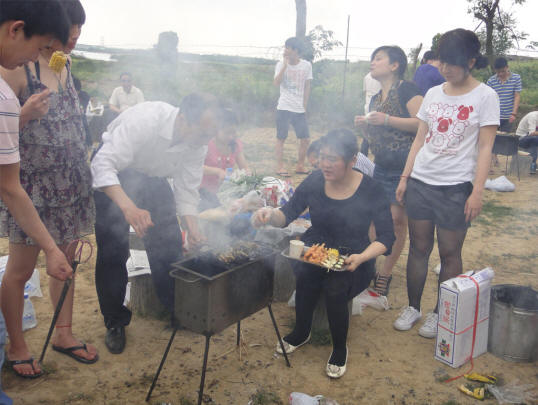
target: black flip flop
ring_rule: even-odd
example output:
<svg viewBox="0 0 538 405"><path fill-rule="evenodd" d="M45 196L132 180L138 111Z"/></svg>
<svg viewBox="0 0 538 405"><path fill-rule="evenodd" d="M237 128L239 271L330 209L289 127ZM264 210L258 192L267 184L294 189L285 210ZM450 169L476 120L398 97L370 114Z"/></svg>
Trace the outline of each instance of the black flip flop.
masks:
<svg viewBox="0 0 538 405"><path fill-rule="evenodd" d="M39 378L43 375L43 371L39 372L41 373L36 373L36 371L33 364L34 363L34 359L32 356L31 358L24 360L7 360L8 365L16 375L22 378L31 379ZM31 365L34 374L24 374L15 369L14 366L23 365L27 364Z"/></svg>
<svg viewBox="0 0 538 405"><path fill-rule="evenodd" d="M290 172L284 171L283 171L276 172L277 175L283 177L291 177L289 173Z"/></svg>
<svg viewBox="0 0 538 405"><path fill-rule="evenodd" d="M97 354L94 358L90 360L75 354L74 351L79 350L84 350L88 353L87 347L85 343L83 344L66 348L60 347L61 346L52 345L52 349L58 352L66 355L74 359L79 362L86 364L92 364L98 361L99 357Z"/></svg>
<svg viewBox="0 0 538 405"><path fill-rule="evenodd" d="M295 173L301 175L310 175L311 173L311 171L307 170L300 171L296 170Z"/></svg>

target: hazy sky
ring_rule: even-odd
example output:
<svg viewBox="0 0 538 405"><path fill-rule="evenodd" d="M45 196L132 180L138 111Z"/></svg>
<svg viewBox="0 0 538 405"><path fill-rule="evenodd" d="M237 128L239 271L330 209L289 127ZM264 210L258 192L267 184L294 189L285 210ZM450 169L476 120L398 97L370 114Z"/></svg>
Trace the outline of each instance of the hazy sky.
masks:
<svg viewBox="0 0 538 405"><path fill-rule="evenodd" d="M276 57L279 53L278 49L286 38L295 34L295 0L81 0L88 16L79 43L134 48L147 48L155 44L159 33L163 31L176 31L179 37L179 50L187 52L235 54L247 56ZM317 24L334 31L336 38L345 44L347 16L351 15L348 57L352 60L368 58L371 51L381 44L396 44L407 50L422 42L425 50L429 48L433 34L459 27L474 29L478 23L467 12L468 2L463 0L307 0L307 32ZM531 40L538 41L538 25L535 20L538 13L538 0L528 0L524 6L511 6L511 0L502 0L506 9L512 9L518 21L519 29L529 33ZM344 47L333 52L332 57L344 56Z"/></svg>

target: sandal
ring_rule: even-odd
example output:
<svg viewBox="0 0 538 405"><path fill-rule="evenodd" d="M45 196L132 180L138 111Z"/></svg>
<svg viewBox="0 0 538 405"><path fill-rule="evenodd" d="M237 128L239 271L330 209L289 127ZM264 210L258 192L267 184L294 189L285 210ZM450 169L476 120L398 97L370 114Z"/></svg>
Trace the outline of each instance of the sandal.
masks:
<svg viewBox="0 0 538 405"><path fill-rule="evenodd" d="M7 360L8 365L13 371L17 376L28 379L34 379L42 376L43 375L43 371L37 373L34 367L34 359L35 358L31 357L29 359L23 360ZM31 365L34 374L24 374L19 371L14 366L22 365L27 364Z"/></svg>
<svg viewBox="0 0 538 405"><path fill-rule="evenodd" d="M389 292L389 289L392 278L392 275L386 276L381 275L377 272L374 279L374 284L373 288L376 293L383 296L387 296Z"/></svg>
<svg viewBox="0 0 538 405"><path fill-rule="evenodd" d="M66 348L54 345L53 344L52 349L58 352L66 355L74 359L79 362L86 364L92 364L98 361L99 357L97 353L93 359L87 359L74 353L75 351L79 350L83 350L89 353L86 345L87 344L83 343L79 345Z"/></svg>

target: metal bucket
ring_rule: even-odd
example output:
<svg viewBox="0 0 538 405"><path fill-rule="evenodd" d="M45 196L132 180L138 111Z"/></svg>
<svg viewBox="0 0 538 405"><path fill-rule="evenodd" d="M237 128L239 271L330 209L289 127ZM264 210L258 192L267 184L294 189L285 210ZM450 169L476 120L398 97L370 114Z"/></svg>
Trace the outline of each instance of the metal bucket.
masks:
<svg viewBox="0 0 538 405"><path fill-rule="evenodd" d="M493 286L491 290L490 313L488 340L488 351L497 356L509 361L520 362L532 362L538 360L538 293L529 287L505 284Z"/></svg>

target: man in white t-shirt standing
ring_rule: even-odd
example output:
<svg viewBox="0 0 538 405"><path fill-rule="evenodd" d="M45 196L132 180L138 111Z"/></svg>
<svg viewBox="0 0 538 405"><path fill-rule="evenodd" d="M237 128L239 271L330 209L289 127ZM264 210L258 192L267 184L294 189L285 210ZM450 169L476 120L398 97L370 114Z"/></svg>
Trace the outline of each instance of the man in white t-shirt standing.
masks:
<svg viewBox="0 0 538 405"><path fill-rule="evenodd" d="M519 144L520 147L528 150L532 158L530 169L530 174L536 174L536 164L538 153L537 151L538 147L538 111L532 111L525 115L521 120L516 131L516 135L520 137Z"/></svg>
<svg viewBox="0 0 538 405"><path fill-rule="evenodd" d="M140 89L132 85L132 77L129 72L125 72L120 75L121 84L122 85L114 89L109 100L110 109L118 114L124 111L128 108L145 101L143 93Z"/></svg>
<svg viewBox="0 0 538 405"><path fill-rule="evenodd" d="M280 96L278 101L276 118L277 138L276 148L277 168L277 174L286 177L290 177L283 163L283 151L284 143L287 137L290 123L294 128L296 136L299 140L298 160L295 172L299 174L308 174L304 165L306 154L310 141L309 131L305 115L311 88L312 74L312 67L311 63L300 58L299 54L302 46L302 41L294 36L286 40L283 60L278 62L275 69L274 85L280 87Z"/></svg>

